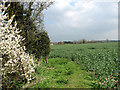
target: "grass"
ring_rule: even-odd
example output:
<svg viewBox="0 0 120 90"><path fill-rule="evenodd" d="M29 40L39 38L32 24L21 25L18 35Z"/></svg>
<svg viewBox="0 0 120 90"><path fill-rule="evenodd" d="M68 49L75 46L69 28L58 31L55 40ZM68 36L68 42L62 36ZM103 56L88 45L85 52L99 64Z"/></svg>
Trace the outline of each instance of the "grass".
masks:
<svg viewBox="0 0 120 90"><path fill-rule="evenodd" d="M118 70L119 70L117 65L119 65L118 60L118 51L117 53L118 47L118 43L95 43L93 44L85 44L59 45L55 45L51 46L51 52L49 56L48 62L50 62L47 64L43 63L38 67L36 69L37 77L36 82L32 82L31 86L29 87L38 88L109 88L119 88L118 81Z"/></svg>
<svg viewBox="0 0 120 90"><path fill-rule="evenodd" d="M83 70L82 71L82 67L74 62L67 59L59 58L56 58L52 59L48 59L49 63L47 64L41 63L43 64L39 67L38 67L36 71L38 75L39 79L36 80L39 80L38 83L34 84L33 88L90 88L94 87L92 85L95 81L90 77L89 73Z"/></svg>

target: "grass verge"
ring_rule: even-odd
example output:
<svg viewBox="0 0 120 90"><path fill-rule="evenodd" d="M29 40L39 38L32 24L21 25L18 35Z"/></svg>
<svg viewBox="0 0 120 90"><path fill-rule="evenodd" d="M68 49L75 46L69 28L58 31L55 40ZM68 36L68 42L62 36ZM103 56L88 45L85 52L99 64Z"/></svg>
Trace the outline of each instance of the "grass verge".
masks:
<svg viewBox="0 0 120 90"><path fill-rule="evenodd" d="M38 81L38 83L35 83L33 87L32 85L32 88L93 88L92 84L96 82L94 81L93 80L89 75L89 73L81 69L80 65L79 65L74 62L67 59L59 58L52 58L54 59L49 59L48 62L50 63L46 64L42 63L42 65L37 68L36 71L38 75L39 79L37 79Z"/></svg>

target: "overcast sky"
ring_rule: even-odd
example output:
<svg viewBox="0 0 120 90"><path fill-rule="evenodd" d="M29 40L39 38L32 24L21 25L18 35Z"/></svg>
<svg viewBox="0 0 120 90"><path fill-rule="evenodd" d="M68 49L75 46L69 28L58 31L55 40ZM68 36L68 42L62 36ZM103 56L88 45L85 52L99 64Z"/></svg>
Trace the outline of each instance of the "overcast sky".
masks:
<svg viewBox="0 0 120 90"><path fill-rule="evenodd" d="M90 40L107 40L105 39L113 40L117 40L118 38L118 4L117 0L106 1L106 2L98 0L99 1L93 0L55 0L55 2L51 7L44 11L44 22L46 31L47 31L52 42L70 40L79 40L85 38L83 39Z"/></svg>

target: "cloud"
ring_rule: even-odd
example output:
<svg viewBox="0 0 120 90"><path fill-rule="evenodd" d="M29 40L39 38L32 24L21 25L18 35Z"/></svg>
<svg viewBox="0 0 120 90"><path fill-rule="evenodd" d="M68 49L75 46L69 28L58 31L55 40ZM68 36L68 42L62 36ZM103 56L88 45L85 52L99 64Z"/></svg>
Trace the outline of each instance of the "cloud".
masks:
<svg viewBox="0 0 120 90"><path fill-rule="evenodd" d="M112 40L118 39L118 30L111 30L105 33L101 36L103 40L105 37L107 39L108 38Z"/></svg>
<svg viewBox="0 0 120 90"><path fill-rule="evenodd" d="M51 39L51 41L55 41L72 40L78 40L83 38L91 40L94 39L100 39L104 37L104 39L108 38L113 39L117 39L116 34L117 34L118 16L118 10L117 3L115 2L96 2L93 0L92 1L88 0L84 1L85 0L56 0L55 4L51 6L48 10L44 11L45 17L44 21L46 30L47 30L49 35ZM106 35L108 34L111 33L111 35L110 36Z"/></svg>

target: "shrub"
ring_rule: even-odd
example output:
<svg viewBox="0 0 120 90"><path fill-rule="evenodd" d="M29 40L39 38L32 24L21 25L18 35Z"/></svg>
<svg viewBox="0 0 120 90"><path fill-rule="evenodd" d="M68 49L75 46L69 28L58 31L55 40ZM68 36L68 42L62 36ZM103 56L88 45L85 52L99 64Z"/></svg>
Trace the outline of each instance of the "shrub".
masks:
<svg viewBox="0 0 120 90"><path fill-rule="evenodd" d="M14 26L11 24L15 15L13 15L11 19L7 21L5 20L7 17L7 13L5 14L6 9L10 6L8 5L6 8L5 5L6 2L3 0L2 4L0 6L0 21L1 19L0 24L0 35L1 39L0 42L0 46L2 57L0 60L2 60L2 74L3 88L6 87L10 87L14 86L13 84L19 80L24 77L26 80L26 82L29 82L32 78L32 72L34 72L34 67L33 56L26 53L25 51L25 49L26 51L25 46L21 46L21 43L24 39L18 34L22 31L16 28L17 23L15 21L15 25ZM13 77L14 75L14 79Z"/></svg>

